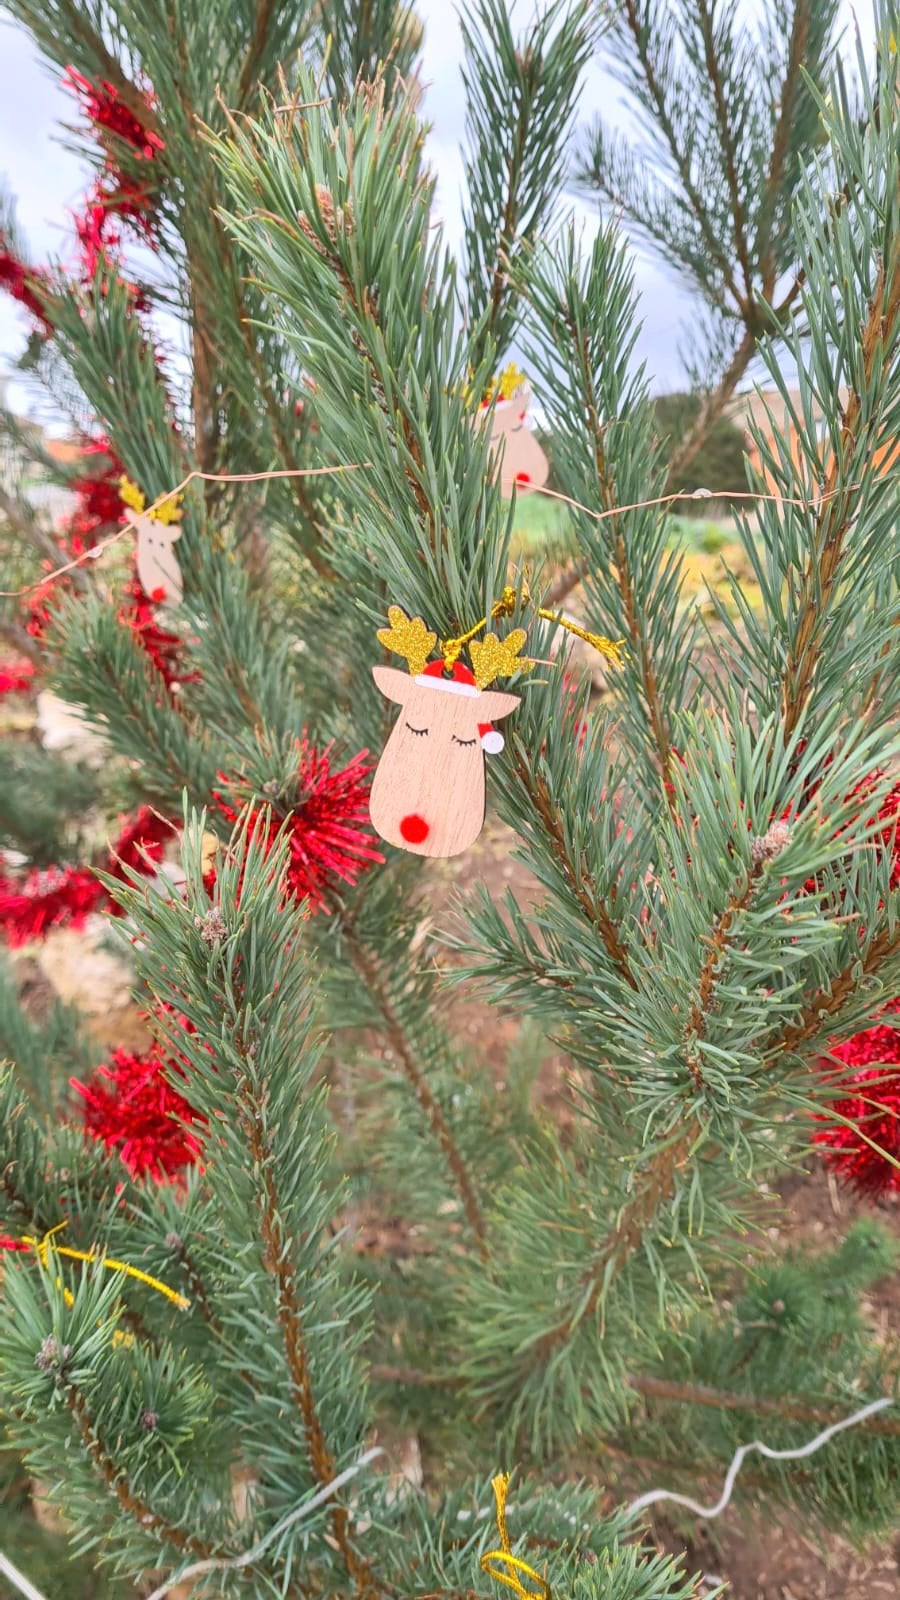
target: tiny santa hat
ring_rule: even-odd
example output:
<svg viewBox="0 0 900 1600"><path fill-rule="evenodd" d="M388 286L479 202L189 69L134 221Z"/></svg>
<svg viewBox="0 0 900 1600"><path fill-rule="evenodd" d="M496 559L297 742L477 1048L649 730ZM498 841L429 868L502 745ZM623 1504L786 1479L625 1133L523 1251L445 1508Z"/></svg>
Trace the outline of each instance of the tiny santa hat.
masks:
<svg viewBox="0 0 900 1600"><path fill-rule="evenodd" d="M461 662L454 663L450 676L445 676L445 662L437 661L427 665L423 673L416 676L414 681L419 684L444 691L476 698L480 693L471 669ZM481 747L486 754L496 754L502 751L505 743L503 735L490 722L477 724Z"/></svg>

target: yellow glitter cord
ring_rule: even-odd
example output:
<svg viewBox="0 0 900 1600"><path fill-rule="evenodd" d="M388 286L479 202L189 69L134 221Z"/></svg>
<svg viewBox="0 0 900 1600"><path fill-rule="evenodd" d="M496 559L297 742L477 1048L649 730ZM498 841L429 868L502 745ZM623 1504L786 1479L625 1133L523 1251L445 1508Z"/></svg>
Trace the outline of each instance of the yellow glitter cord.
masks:
<svg viewBox="0 0 900 1600"><path fill-rule="evenodd" d="M624 663L622 648L625 640L614 641L584 629L557 612L541 607L536 607L537 615L543 619L553 622L588 643L617 667L622 667ZM441 649L447 670L452 670L462 651L489 622L485 616L463 635L443 641ZM514 587L508 585L503 590L500 598L492 607L491 618L495 619L512 614L515 608L517 594ZM521 595L523 603L531 603L531 596L527 585L523 585Z"/></svg>
<svg viewBox="0 0 900 1600"><path fill-rule="evenodd" d="M495 1496L500 1549L485 1553L480 1559L482 1571L507 1587L526 1600L553 1600L551 1589L544 1579L525 1561L511 1553L505 1513L510 1474L499 1474L492 1479L492 1486ZM538 1588L526 1588L518 1575L523 1574L536 1584Z"/></svg>
<svg viewBox="0 0 900 1600"><path fill-rule="evenodd" d="M28 1236L22 1236L21 1242L34 1250L45 1267L48 1263L49 1253L89 1263L98 1263L109 1270L122 1272L162 1294L180 1310L189 1309L190 1301L154 1277L128 1264L106 1256L102 1256L93 1251L83 1251L57 1244L52 1237L67 1225L65 1220L47 1232L41 1240Z"/></svg>

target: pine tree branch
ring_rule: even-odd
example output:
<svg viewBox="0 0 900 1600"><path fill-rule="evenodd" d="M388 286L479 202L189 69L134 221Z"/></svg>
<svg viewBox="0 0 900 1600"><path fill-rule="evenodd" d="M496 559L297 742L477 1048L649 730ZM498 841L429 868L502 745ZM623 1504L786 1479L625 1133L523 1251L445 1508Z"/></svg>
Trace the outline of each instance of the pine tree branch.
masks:
<svg viewBox="0 0 900 1600"><path fill-rule="evenodd" d="M543 780L535 774L522 752L517 748L514 759L514 770L537 815L552 846L554 854L573 893L586 918L599 933L611 961L631 988L637 988L627 949L622 939L619 924L588 881L577 870L568 853L561 818Z"/></svg>
<svg viewBox="0 0 900 1600"><path fill-rule="evenodd" d="M36 665L41 665L45 658L43 652L34 639L18 621L0 618L0 636L19 654L24 656Z"/></svg>
<svg viewBox="0 0 900 1600"><path fill-rule="evenodd" d="M752 270L746 233L745 211L737 169L737 157L731 134L732 119L726 98L715 43L714 23L708 0L696 0L699 26L703 42L706 67L712 93L720 146L731 204L731 216L735 249L744 279L745 295L737 300L748 328L753 318L754 291Z"/></svg>
<svg viewBox="0 0 900 1600"><path fill-rule="evenodd" d="M604 427L590 360L586 334L580 334L573 320L566 318L569 335L579 352L582 388L594 453L594 464L599 500L604 511L614 513L609 519L612 539L612 564L622 603L629 644L637 662L646 709L666 794L671 810L672 800L670 781L671 745L667 720L661 698L647 630L640 615L621 516L618 512L617 488L604 444ZM574 563L580 573L565 587L573 569L550 587L546 602L552 606L558 605L580 577L581 563Z"/></svg>
<svg viewBox="0 0 900 1600"><path fill-rule="evenodd" d="M844 411L840 440L825 474L813 538L814 548L801 579L797 624L782 674L781 705L785 736L792 737L811 693L820 654L821 622L827 615L843 562L846 537L854 519L856 504L850 479L850 466L863 435L872 433L872 417L864 416L860 393L854 388ZM888 262L882 262L861 339L864 381L869 384L886 336L892 339L900 310L900 236L893 237Z"/></svg>
<svg viewBox="0 0 900 1600"><path fill-rule="evenodd" d="M283 413L271 391L270 383L254 339L246 307L236 288L236 325L240 330L249 362L253 371L279 453L282 464L287 469L294 470L300 465L289 444L283 421ZM302 516L315 535L323 539L327 527L316 514L314 504L304 479L297 477L288 480ZM328 581L335 581L336 575L333 567L319 552L316 544L304 543L303 553L318 576ZM229 236L220 228L223 246Z"/></svg>
<svg viewBox="0 0 900 1600"><path fill-rule="evenodd" d="M73 1416L84 1447L100 1476L115 1496L121 1509L135 1521L142 1531L156 1533L181 1552L190 1554L199 1559L209 1559L218 1555L213 1546L171 1524L131 1490L123 1473L103 1446L96 1428L87 1400L79 1388L74 1383L65 1383L66 1401Z"/></svg>
<svg viewBox="0 0 900 1600"><path fill-rule="evenodd" d="M742 306L742 297L733 274L731 261L721 250L719 241L711 225L703 198L694 181L689 162L680 146L670 114L664 89L658 77L648 50L649 33L644 33L635 0L624 0L623 15L634 41L648 91L653 101L659 126L663 133L694 217L699 226L707 248L737 306Z"/></svg>
<svg viewBox="0 0 900 1600"><path fill-rule="evenodd" d="M240 76L237 93L237 106L243 108L255 85L266 44L275 8L275 0L257 0L253 31Z"/></svg>
<svg viewBox="0 0 900 1600"><path fill-rule="evenodd" d="M703 397L697 416L689 432L676 447L670 459L665 492L675 492L685 470L700 450L710 430L722 413L748 368L756 349L756 333L747 327L716 387Z"/></svg>
<svg viewBox="0 0 900 1600"><path fill-rule="evenodd" d="M756 244L756 253L759 260L763 295L769 301L774 293L778 274L777 264L772 246L772 233L777 205L789 152L796 93L802 81L802 74L811 21L811 0L795 0L788 46L787 65L773 134L769 166L759 214Z"/></svg>
<svg viewBox="0 0 900 1600"><path fill-rule="evenodd" d="M247 1139L252 1168L259 1185L257 1196L263 1264L276 1285L278 1322L281 1329L293 1400L301 1416L312 1473L319 1487L326 1487L336 1476L335 1461L325 1437L314 1392L301 1307L291 1260L291 1242L284 1230L281 1207L267 1150L264 1124L259 1106L247 1085L238 1094L238 1114ZM372 1589L371 1569L350 1542L348 1509L333 1498L329 1503L329 1518L333 1536L357 1595L368 1595Z"/></svg>
<svg viewBox="0 0 900 1600"><path fill-rule="evenodd" d="M72 35L87 52L95 57L99 76L110 83L125 106L136 118L147 132L162 137L162 125L152 104L144 93L130 80L119 61L108 49L101 36L90 24L82 9L68 0L64 0L63 10Z"/></svg>
<svg viewBox="0 0 900 1600"><path fill-rule="evenodd" d="M861 957L856 954L827 985L819 988L804 1001L799 1017L778 1035L766 1051L767 1061L774 1062L782 1055L795 1052L798 1047L820 1036L827 1017L838 1015L847 1002L859 988L861 978L873 976L888 959L900 951L900 928L885 927L873 939Z"/></svg>
<svg viewBox="0 0 900 1600"><path fill-rule="evenodd" d="M60 547L30 514L28 509L0 484L0 514L8 524L15 538L30 545L56 569L60 560ZM88 580L80 569L74 568L68 576L73 586L83 592L88 586Z"/></svg>
<svg viewBox="0 0 900 1600"><path fill-rule="evenodd" d="M628 1377L628 1384L636 1392L648 1398L689 1405L696 1405L721 1410L735 1410L774 1415L794 1420L830 1424L845 1416L845 1409L837 1405L813 1405L787 1395L774 1398L723 1391L701 1384L680 1383L650 1375ZM900 1417L868 1419L867 1427L872 1433L890 1436L900 1435Z"/></svg>
<svg viewBox="0 0 900 1600"><path fill-rule="evenodd" d="M685 1054L695 1087L699 1092L706 1086L699 1060L698 1044L705 1037L708 1017L713 1004L720 969L730 941L735 920L751 903L755 889L763 872L763 862L753 864L747 873L745 887L734 893L715 923L700 972L697 994L691 1006L684 1032Z"/></svg>
<svg viewBox="0 0 900 1600"><path fill-rule="evenodd" d="M776 1398L720 1390L708 1385L678 1382L652 1375L628 1375L625 1381L633 1391L647 1398L687 1405L697 1405L714 1409L776 1415L794 1420L829 1424L841 1419L846 1410L838 1405L814 1405L787 1395ZM375 1364L369 1368L372 1377L378 1381L413 1387L459 1388L464 1381L451 1374L431 1374L418 1369ZM872 1431L887 1436L900 1435L900 1417L872 1419ZM604 1444L603 1448L619 1454L615 1448Z"/></svg>
<svg viewBox="0 0 900 1600"><path fill-rule="evenodd" d="M384 1022L386 1036L410 1084L427 1123L445 1157L481 1256L488 1259L486 1225L471 1177L442 1111L423 1073L397 1014L375 958L359 937L349 917L344 913L342 917L342 931L355 966Z"/></svg>
<svg viewBox="0 0 900 1600"><path fill-rule="evenodd" d="M535 1365L544 1364L562 1344L568 1342L580 1324L596 1312L605 1289L627 1260L639 1247L661 1204L673 1194L677 1174L686 1164L702 1128L697 1116L691 1115L680 1131L652 1159L638 1181L634 1193L621 1209L614 1227L596 1253L590 1273L580 1286L589 1290L587 1297L580 1296L578 1313L568 1317L542 1337L534 1347Z"/></svg>

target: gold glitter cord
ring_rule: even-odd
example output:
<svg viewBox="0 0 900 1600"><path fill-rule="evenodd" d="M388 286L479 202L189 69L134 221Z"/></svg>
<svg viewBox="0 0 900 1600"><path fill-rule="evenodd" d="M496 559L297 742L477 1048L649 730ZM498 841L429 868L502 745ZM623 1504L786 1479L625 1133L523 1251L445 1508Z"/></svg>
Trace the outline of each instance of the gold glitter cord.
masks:
<svg viewBox="0 0 900 1600"><path fill-rule="evenodd" d="M160 1293L179 1309L184 1310L189 1309L190 1301L156 1278L129 1264L92 1251L84 1251L58 1244L53 1237L67 1225L65 1220L46 1233L42 1239L24 1235L21 1242L33 1250L44 1266L47 1266L50 1252L55 1255L88 1263L98 1263L108 1270L124 1273Z"/></svg>
<svg viewBox="0 0 900 1600"><path fill-rule="evenodd" d="M554 1600L549 1584L528 1563L512 1554L506 1520L506 1504L509 1482L509 1474L500 1473L493 1478L492 1483L495 1499L500 1548L486 1553L479 1559L483 1573L510 1589L525 1600ZM519 1575L529 1578L537 1587L527 1588Z"/></svg>
<svg viewBox="0 0 900 1600"><path fill-rule="evenodd" d="M554 623L588 643L618 668L624 665L623 648L624 640L615 641L587 630L567 618L560 612L536 606L537 615L543 619ZM484 617L465 633L442 642L441 649L446 667L450 671L456 663L463 648L471 642L488 623L489 619ZM503 590L500 598L491 609L491 620L512 614L515 608L517 593L513 586L508 585ZM531 604L532 597L526 583L520 592L523 604ZM527 664L523 660L508 670L522 669Z"/></svg>

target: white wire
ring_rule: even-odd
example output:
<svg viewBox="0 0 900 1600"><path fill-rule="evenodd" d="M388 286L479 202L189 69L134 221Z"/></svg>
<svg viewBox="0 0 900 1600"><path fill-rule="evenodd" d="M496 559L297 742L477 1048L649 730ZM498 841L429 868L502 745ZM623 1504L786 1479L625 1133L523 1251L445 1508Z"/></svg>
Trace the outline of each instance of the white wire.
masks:
<svg viewBox="0 0 900 1600"><path fill-rule="evenodd" d="M305 1500L282 1520L251 1550L237 1557L228 1559L205 1559L190 1565L172 1576L149 1596L149 1600L161 1600L175 1587L186 1579L215 1570L238 1570L255 1562L269 1545L290 1527L303 1520L338 1491L374 1459L386 1452L380 1447L373 1447L309 1499ZM0 1574L7 1578L26 1600L46 1600L45 1596L0 1551Z"/></svg>
<svg viewBox="0 0 900 1600"><path fill-rule="evenodd" d="M840 1432L854 1426L894 1403L891 1397L884 1397L868 1404L846 1418L829 1426L801 1448L776 1450L757 1440L741 1446L736 1452L726 1475L722 1495L714 1505L706 1507L681 1494L663 1489L655 1489L645 1493L632 1502L625 1512L626 1520L631 1519L649 1506L661 1501L672 1501L687 1508L700 1517L708 1519L718 1516L728 1505L736 1479L746 1456L755 1450L771 1460L799 1459L810 1456Z"/></svg>
<svg viewBox="0 0 900 1600"><path fill-rule="evenodd" d="M175 1587L187 1579L215 1570L237 1570L254 1563L269 1545L290 1527L304 1519L337 1492L375 1458L385 1453L381 1447L373 1447L310 1498L304 1501L283 1519L252 1549L235 1558L207 1559L193 1563L172 1576L149 1596L147 1600L161 1600ZM44 1600L40 1595L35 1600Z"/></svg>
<svg viewBox="0 0 900 1600"><path fill-rule="evenodd" d="M4 1554L0 1551L0 1575L4 1576L27 1600L45 1600L44 1596Z"/></svg>

